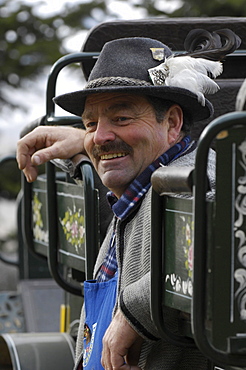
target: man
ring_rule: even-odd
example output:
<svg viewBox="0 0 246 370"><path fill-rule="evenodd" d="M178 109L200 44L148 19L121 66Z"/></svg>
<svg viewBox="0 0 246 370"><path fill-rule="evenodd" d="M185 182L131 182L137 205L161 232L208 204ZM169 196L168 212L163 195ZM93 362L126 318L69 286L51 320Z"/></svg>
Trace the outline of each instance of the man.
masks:
<svg viewBox="0 0 246 370"><path fill-rule="evenodd" d="M18 142L17 159L29 182L36 179L38 165L53 158L71 158L79 153L87 153L103 183L111 192L108 196L114 215L99 253L94 272L95 281L85 283L85 307L82 313L76 353L76 369L81 367L91 369L149 369L153 370L170 369L208 369L209 363L197 349L176 347L159 338L158 331L151 319L150 304L150 235L151 175L160 165L187 166L194 165L196 146L187 134L192 123L212 116L212 105L203 96L206 87L202 82L198 90L193 92L185 88L193 80L195 86L194 76L202 78L200 74L201 68L191 70L187 68L179 82L174 80L175 86L166 86L165 81L168 72L176 74L170 65L164 63L173 57L170 49L158 41L146 38L117 39L105 45L90 75L89 82L85 89L55 98L56 103L73 114L81 116L86 130L63 127L39 127ZM177 314L167 308L166 315L169 324L175 331L177 326ZM214 156L211 152L208 173L213 187ZM207 83L210 83L204 73L205 66L202 73ZM214 69L211 63L210 73ZM207 65L205 60L203 66Z"/></svg>

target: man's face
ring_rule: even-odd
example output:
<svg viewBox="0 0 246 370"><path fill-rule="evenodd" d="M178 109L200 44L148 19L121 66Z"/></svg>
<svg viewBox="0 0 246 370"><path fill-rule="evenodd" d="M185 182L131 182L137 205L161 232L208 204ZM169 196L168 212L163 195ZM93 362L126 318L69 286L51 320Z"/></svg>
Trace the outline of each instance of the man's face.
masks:
<svg viewBox="0 0 246 370"><path fill-rule="evenodd" d="M104 185L114 192L118 199L134 179L157 158L170 147L168 136L168 124L165 118L161 124L156 121L155 113L152 107L145 97L131 94L110 93L104 94L93 94L87 97L84 111L82 117L83 122L86 128L86 133L84 145L87 152Z"/></svg>

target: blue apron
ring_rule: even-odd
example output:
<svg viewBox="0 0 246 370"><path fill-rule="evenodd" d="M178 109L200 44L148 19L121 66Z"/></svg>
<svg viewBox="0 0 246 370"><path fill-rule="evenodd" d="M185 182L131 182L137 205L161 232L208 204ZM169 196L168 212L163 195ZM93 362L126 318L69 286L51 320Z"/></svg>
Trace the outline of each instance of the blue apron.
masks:
<svg viewBox="0 0 246 370"><path fill-rule="evenodd" d="M104 369L101 364L102 342L103 337L112 319L112 315L116 300L117 288L117 272L113 278L105 282L98 282L95 280L89 280L84 282L84 291L85 313L84 340L83 365L83 369L94 370L102 370Z"/></svg>

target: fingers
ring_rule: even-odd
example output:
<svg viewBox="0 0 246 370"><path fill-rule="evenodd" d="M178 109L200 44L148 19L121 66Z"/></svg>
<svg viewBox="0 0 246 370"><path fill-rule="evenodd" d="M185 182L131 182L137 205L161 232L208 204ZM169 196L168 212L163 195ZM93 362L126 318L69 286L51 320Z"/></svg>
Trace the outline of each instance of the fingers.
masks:
<svg viewBox="0 0 246 370"><path fill-rule="evenodd" d="M37 176L38 172L37 167L32 164L31 157L35 150L35 148L30 148L23 143L24 142L19 141L17 144L17 150L16 159L20 170L23 170L24 175L25 175L28 182L31 182L35 180Z"/></svg>
<svg viewBox="0 0 246 370"><path fill-rule="evenodd" d="M70 158L74 155L83 151L83 142L85 133L84 130L76 129L72 127L50 126L39 126L31 132L18 141L17 146L17 153L16 157L19 167L19 169L23 171L28 181L31 182L35 180L37 176L37 166L56 158L67 159L65 158Z"/></svg>
<svg viewBox="0 0 246 370"><path fill-rule="evenodd" d="M18 141L17 146L17 152L16 157L18 165L20 170L23 170L26 166L31 157L31 156L35 151L35 145L33 144L29 145L25 144L24 139L22 139Z"/></svg>
<svg viewBox="0 0 246 370"><path fill-rule="evenodd" d="M133 329L125 319L121 312L118 310L114 317L103 338L102 365L105 369L114 370L142 370L137 366L141 350L143 340Z"/></svg>
<svg viewBox="0 0 246 370"><path fill-rule="evenodd" d="M120 367L109 365L104 365L102 362L102 366L103 366L105 370L141 370L141 368L137 366L132 366L125 363L121 366Z"/></svg>
<svg viewBox="0 0 246 370"><path fill-rule="evenodd" d="M125 356L120 354L113 350L111 352L109 348L105 349L101 362L104 369L113 370L141 370L141 368L137 366L141 350L142 340L137 344L138 345L132 347L128 350L128 354Z"/></svg>
<svg viewBox="0 0 246 370"><path fill-rule="evenodd" d="M32 182L36 180L38 175L38 171L37 167L31 167L27 169L22 170L24 171L23 172L26 178L27 182L31 183Z"/></svg>
<svg viewBox="0 0 246 370"><path fill-rule="evenodd" d="M107 341L107 337L103 339L104 346L102 360L102 365L105 369L116 370L142 370L137 366L140 355L143 339L140 337L133 343L131 347L120 352L119 347L113 345L115 344L110 345ZM123 354L126 353L126 355Z"/></svg>
<svg viewBox="0 0 246 370"><path fill-rule="evenodd" d="M108 347L104 352L102 358L102 362L101 360L102 366L106 369L112 370L121 369L129 369L129 365L126 364L124 358L124 356L120 354L110 350Z"/></svg>
<svg viewBox="0 0 246 370"><path fill-rule="evenodd" d="M33 165L39 165L48 161L55 158L56 155L59 155L59 150L57 150L57 143L62 140L60 137L59 127L46 127L42 126L35 129L31 132L18 141L17 146L17 161L20 169L23 170L26 166L31 161Z"/></svg>
<svg viewBox="0 0 246 370"><path fill-rule="evenodd" d="M46 145L46 138L44 129L43 127L41 128L37 128L18 141L17 146L17 152L16 157L19 167L20 170L28 169L31 166L36 165L38 164L32 163L32 156L37 150L45 147ZM40 135L40 131L44 133Z"/></svg>

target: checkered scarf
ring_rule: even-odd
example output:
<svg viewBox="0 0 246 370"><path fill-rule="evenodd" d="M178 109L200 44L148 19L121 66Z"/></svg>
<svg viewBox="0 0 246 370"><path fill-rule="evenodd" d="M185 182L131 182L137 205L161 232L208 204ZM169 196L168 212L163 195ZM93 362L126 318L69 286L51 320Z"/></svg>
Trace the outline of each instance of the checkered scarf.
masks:
<svg viewBox="0 0 246 370"><path fill-rule="evenodd" d="M154 171L162 165L166 165L188 151L193 150L195 146L195 142L191 142L190 136L186 136L179 142L170 148L143 171L129 186L119 199L111 192L106 195L116 218L123 220L133 211L140 200L145 196L151 185L150 179ZM112 278L117 270L117 266L115 242L115 231L114 229L111 239L108 253L99 271L97 278L98 282L106 281Z"/></svg>

